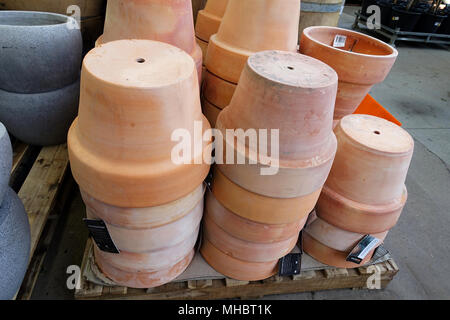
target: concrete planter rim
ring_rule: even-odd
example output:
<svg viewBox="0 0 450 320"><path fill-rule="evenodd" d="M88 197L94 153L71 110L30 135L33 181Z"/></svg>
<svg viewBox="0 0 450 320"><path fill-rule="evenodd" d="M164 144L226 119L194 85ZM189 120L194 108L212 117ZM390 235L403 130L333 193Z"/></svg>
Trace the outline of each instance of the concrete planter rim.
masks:
<svg viewBox="0 0 450 320"><path fill-rule="evenodd" d="M0 11L0 29L7 28L30 28L43 27L47 28L58 27L64 24L71 24L75 23L78 24L74 18L61 14L47 12L33 11L22 11L6 10L4 11ZM8 24L4 23L3 18L8 16L15 17L26 18L31 20L35 18L42 17L50 18L57 23L47 24L49 23L43 24L40 23L35 25L31 24L18 25L14 24Z"/></svg>
<svg viewBox="0 0 450 320"><path fill-rule="evenodd" d="M373 59L385 59L396 58L398 55L398 51L393 47L387 44L382 41L371 36L350 30L345 29L337 27L321 26L314 26L304 29L303 35L316 44L323 47L342 53L357 57L365 57ZM325 29L334 30L340 32L344 34L349 34L355 37L359 38L366 37L377 44L381 47L387 49L391 51L391 53L386 55L377 55L367 54L352 52L338 48L332 46L319 41L312 37L311 32L320 29Z"/></svg>

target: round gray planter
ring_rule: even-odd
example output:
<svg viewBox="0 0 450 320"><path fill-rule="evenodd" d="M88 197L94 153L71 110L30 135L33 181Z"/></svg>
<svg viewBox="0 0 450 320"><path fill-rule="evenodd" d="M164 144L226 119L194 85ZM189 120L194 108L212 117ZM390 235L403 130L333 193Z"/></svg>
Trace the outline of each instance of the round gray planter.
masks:
<svg viewBox="0 0 450 320"><path fill-rule="evenodd" d="M8 188L6 192L3 204L0 208L0 300L12 299L19 289L27 269L30 251L30 228L27 214L21 201L12 189Z"/></svg>
<svg viewBox="0 0 450 320"><path fill-rule="evenodd" d="M73 84L58 90L44 93L32 94L21 94L0 90L0 120L6 127L11 134L20 140L28 144L44 146L60 144L66 141L68 130L78 111L79 91L79 80Z"/></svg>
<svg viewBox="0 0 450 320"><path fill-rule="evenodd" d="M0 207L1 207L4 195L8 187L9 180L12 163L12 149L10 140L8 134L4 126L0 121Z"/></svg>
<svg viewBox="0 0 450 320"><path fill-rule="evenodd" d="M0 11L0 89L18 93L37 93L55 90L70 85L78 79L81 66L82 44L81 31L75 27L77 22L72 18L63 15L50 13L22 11Z"/></svg>

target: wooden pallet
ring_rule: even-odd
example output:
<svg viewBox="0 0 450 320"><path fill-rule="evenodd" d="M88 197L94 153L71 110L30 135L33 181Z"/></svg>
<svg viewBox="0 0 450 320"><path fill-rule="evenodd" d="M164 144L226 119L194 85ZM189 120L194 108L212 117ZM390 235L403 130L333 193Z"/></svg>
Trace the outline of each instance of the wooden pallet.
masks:
<svg viewBox="0 0 450 320"><path fill-rule="evenodd" d="M75 291L75 298L85 300L193 300L216 299L229 299L234 298L247 299L258 298L269 295L285 294L349 288L367 288L368 279L374 274L373 266L375 267L380 277L381 288L385 288L398 272L398 267L392 258L374 265L361 267L354 269L345 269L325 268L321 270L310 270L302 271L300 275L289 277L275 276L263 281L239 281L223 277L223 279L208 279L192 280L170 283L157 288L147 289L139 289L99 284L103 283L112 284L110 280L103 275L95 264L92 252L92 241L88 240L82 263L82 277L80 283L80 288ZM95 278L96 282L90 282L85 278L88 273L90 279Z"/></svg>
<svg viewBox="0 0 450 320"><path fill-rule="evenodd" d="M13 164L11 174L10 185L18 194L23 203L29 218L31 238L30 263L25 278L15 299L30 299L49 245L53 236L59 216L63 209L71 189L74 184L70 174L66 176L68 168L68 154L66 145L47 147L36 147L27 145L13 138Z"/></svg>

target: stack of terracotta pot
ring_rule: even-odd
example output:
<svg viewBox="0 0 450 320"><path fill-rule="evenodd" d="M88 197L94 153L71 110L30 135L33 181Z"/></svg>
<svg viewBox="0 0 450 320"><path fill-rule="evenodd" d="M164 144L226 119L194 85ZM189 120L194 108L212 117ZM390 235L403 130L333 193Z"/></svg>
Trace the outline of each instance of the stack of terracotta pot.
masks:
<svg viewBox="0 0 450 320"><path fill-rule="evenodd" d="M221 24L218 33L210 37L205 64L207 69L203 85L203 111L212 125L214 126L219 112L229 104L234 93L242 71L249 56L256 52L274 49L294 52L297 50L300 7L300 0L286 0L282 1L276 0L229 0L227 8Z"/></svg>
<svg viewBox="0 0 450 320"><path fill-rule="evenodd" d="M358 107L374 85L383 82L389 73L396 60L398 54L397 50L382 41L361 33L335 27L317 26L319 27L310 27L303 30L300 45L300 52L304 54L320 60L332 67L337 73L339 77L339 84L335 110L334 125L345 116L353 113Z"/></svg>
<svg viewBox="0 0 450 320"><path fill-rule="evenodd" d="M357 267L356 263L346 260L347 256L365 235L371 235L380 241L372 249L368 251L360 265L368 262L371 258L376 247L382 243L388 232L397 222L407 199L405 181L413 152L414 142L410 135L400 127L386 120L368 115L351 115L343 118L334 130L338 140L338 151L331 171L318 202L316 210L317 216L313 218L303 234L303 241L304 249L307 253L323 263L338 267L350 268Z"/></svg>
<svg viewBox="0 0 450 320"><path fill-rule="evenodd" d="M196 67L191 57L183 51L169 44L145 40L121 40L107 43L92 50L86 57L83 62L79 115L70 129L68 141L72 172L81 189L87 208L87 218L103 220L120 254L106 253L95 246L94 251L97 263L104 274L120 285L132 287L147 288L167 283L183 272L194 256L193 248L197 238L203 209L203 181L210 168L203 160L205 146L193 147L190 153L191 164L176 164L171 157L172 150L177 144L170 139L175 129L182 129L193 137L196 120L202 123L204 131L210 128L201 111Z"/></svg>
<svg viewBox="0 0 450 320"><path fill-rule="evenodd" d="M208 194L206 205L204 242L201 251L202 255L211 266L226 276L240 280L259 280L272 276L277 270L278 260L293 249L309 213L313 210L332 165L337 145L335 136L332 131L333 114L338 78L334 70L318 60L295 53L276 51L264 51L249 57L230 105L221 112L217 121L217 128L223 135L224 154L230 154L237 158L245 159L245 164L219 164L215 170L212 185L212 192ZM250 144L251 139L225 134L230 129L255 130L268 129L266 137L262 131L258 131L259 141ZM216 149L216 156L220 160L220 150Z"/></svg>
<svg viewBox="0 0 450 320"><path fill-rule="evenodd" d="M210 37L218 32L223 17L228 4L228 0L208 0L204 9L199 11L197 17L195 28L197 42L202 50L204 60L206 57L207 51Z"/></svg>
<svg viewBox="0 0 450 320"><path fill-rule="evenodd" d="M192 0L108 0L104 30L104 34L98 39L96 44L99 45L115 40L130 39L141 39L165 42L175 46L190 54L195 61L198 72L198 77L201 81L202 71L202 50L196 42L194 28L192 6Z"/></svg>

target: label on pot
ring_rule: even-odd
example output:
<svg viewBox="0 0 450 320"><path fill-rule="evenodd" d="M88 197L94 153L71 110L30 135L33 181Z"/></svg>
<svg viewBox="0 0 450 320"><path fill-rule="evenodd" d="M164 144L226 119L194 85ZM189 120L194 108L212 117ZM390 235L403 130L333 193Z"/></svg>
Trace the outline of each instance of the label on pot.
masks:
<svg viewBox="0 0 450 320"><path fill-rule="evenodd" d="M399 17L398 16L394 16L393 15L392 20L395 21L399 20Z"/></svg>
<svg viewBox="0 0 450 320"><path fill-rule="evenodd" d="M356 246L350 253L347 257L347 261L353 262L357 264L360 264L366 257L375 247L376 245L380 243L380 240L370 235L366 235Z"/></svg>
<svg viewBox="0 0 450 320"><path fill-rule="evenodd" d="M299 275L301 271L301 258L302 254L300 253L291 253L280 259L279 266L279 276L288 276Z"/></svg>
<svg viewBox="0 0 450 320"><path fill-rule="evenodd" d="M112 239L105 223L101 220L83 219L89 231L90 235L95 242L99 249L105 252L119 254L120 252L115 245Z"/></svg>
<svg viewBox="0 0 450 320"><path fill-rule="evenodd" d="M338 48L342 47L345 47L347 37L343 35L336 35L334 39L333 46L334 47Z"/></svg>

